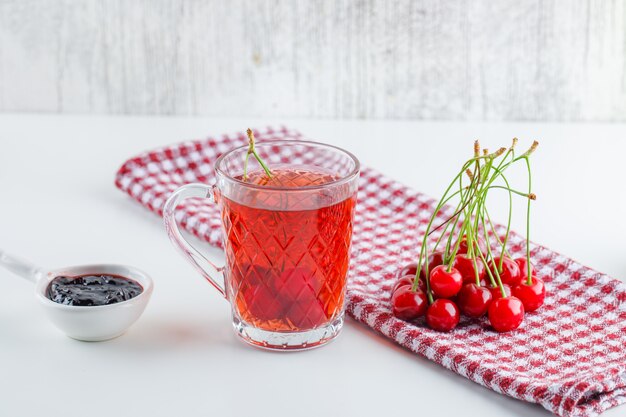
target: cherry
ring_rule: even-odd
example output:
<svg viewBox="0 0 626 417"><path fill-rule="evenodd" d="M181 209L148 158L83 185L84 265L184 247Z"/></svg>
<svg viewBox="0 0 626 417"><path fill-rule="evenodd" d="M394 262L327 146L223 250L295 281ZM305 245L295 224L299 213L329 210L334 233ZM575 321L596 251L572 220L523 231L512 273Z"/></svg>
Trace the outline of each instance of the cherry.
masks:
<svg viewBox="0 0 626 417"><path fill-rule="evenodd" d="M406 286L412 286L412 285L414 281L414 276L409 275L405 275L405 276L400 277L398 281L396 281L396 282L392 288L391 292L392 296L399 288Z"/></svg>
<svg viewBox="0 0 626 417"><path fill-rule="evenodd" d="M468 236L464 235L461 240L459 244L459 248L457 254L467 254L468 252L468 246L467 237ZM487 253L487 246L485 242L482 238L479 237L476 239L478 243L478 246L483 254L484 255L488 254ZM475 244L474 246L474 250L476 248Z"/></svg>
<svg viewBox="0 0 626 417"><path fill-rule="evenodd" d="M430 288L436 297L441 298L448 298L457 294L461 288L463 281L461 274L454 266L449 272L446 265L439 265L430 271Z"/></svg>
<svg viewBox="0 0 626 417"><path fill-rule="evenodd" d="M439 265L443 264L444 257L442 252L432 252L428 257L428 266L429 272L435 267ZM417 270L417 263L410 263L403 267L396 275L399 279L400 278L407 275L411 275L415 277ZM422 269L420 277L423 281L425 278L425 269L426 271L425 259L422 263Z"/></svg>
<svg viewBox="0 0 626 417"><path fill-rule="evenodd" d="M399 288L406 286L412 286L414 282L414 275L406 275L402 277L401 277L392 288L391 294L395 293ZM426 290L426 285L424 280L420 280L418 284L418 288L425 292Z"/></svg>
<svg viewBox="0 0 626 417"><path fill-rule="evenodd" d="M412 276L413 280L415 278L417 270L417 263L412 263L405 265L402 269L401 268L395 276L400 279L397 285L406 276ZM428 257L428 268L430 272L431 270L437 266L443 264L444 256L442 252L432 252ZM425 292L426 290L425 282L426 278L425 271L426 270L425 261L423 261L422 270L421 270L419 287Z"/></svg>
<svg viewBox="0 0 626 417"><path fill-rule="evenodd" d="M420 290L412 291L411 286L403 286L393 293L391 301L394 316L403 320L413 320L425 314L428 305L428 301L425 293Z"/></svg>
<svg viewBox="0 0 626 417"><path fill-rule="evenodd" d="M470 258L465 254L457 254L454 260L453 266L461 273L462 277L464 283L476 282L476 276L475 271L478 270L479 281L485 277L486 271L483 263L481 259L476 259L476 270L474 264L474 260Z"/></svg>
<svg viewBox="0 0 626 417"><path fill-rule="evenodd" d="M417 264L415 263L411 263L406 265L401 269L400 269L396 275L397 278L401 278L408 275L415 277L417 270Z"/></svg>
<svg viewBox="0 0 626 417"><path fill-rule="evenodd" d="M509 257L504 257L502 261L502 271L498 270L500 278L503 284L507 284L512 287L520 283L521 277L520 270L518 264ZM499 268L500 262L501 257L497 257L494 259L495 267ZM495 272L492 272L494 276L495 278ZM492 268L494 265L491 264Z"/></svg>
<svg viewBox="0 0 626 417"><path fill-rule="evenodd" d="M513 288L513 292L514 296L520 299L524 306L525 311L531 312L536 310L543 305L546 293L544 282L540 279L532 275L532 284L528 285L526 281L521 282L521 283Z"/></svg>
<svg viewBox="0 0 626 417"><path fill-rule="evenodd" d="M474 283L468 283L462 287L456 298L458 306L465 315L475 318L483 316L486 313L493 298L491 292L487 288L479 286Z"/></svg>
<svg viewBox="0 0 626 417"><path fill-rule="evenodd" d="M429 270L430 270L436 266L441 265L444 257L442 252L437 251L432 253L428 256ZM410 263L405 266L397 273L396 277L401 277L405 275L411 275L415 276L417 269L417 263ZM425 258L422 262L424 269L425 262Z"/></svg>
<svg viewBox="0 0 626 417"><path fill-rule="evenodd" d="M436 299L428 309L426 315L426 320L427 324L431 329L444 332L449 331L455 328L459 322L460 318L459 310L456 304L450 300L446 299Z"/></svg>
<svg viewBox="0 0 626 417"><path fill-rule="evenodd" d="M527 280L528 276L527 259L526 257L522 257L520 258L516 258L514 262L518 265L520 272L521 281L523 281ZM534 275L534 267L531 262L531 275L535 276Z"/></svg>
<svg viewBox="0 0 626 417"><path fill-rule="evenodd" d="M492 296L492 300L495 301L496 299L503 298L502 293L499 286L489 286L488 289L491 292ZM507 297L511 296L512 292L512 290L510 286L506 284L502 284L505 291L506 297Z"/></svg>
<svg viewBox="0 0 626 417"><path fill-rule="evenodd" d="M488 314L489 320L493 328L498 332L505 332L514 330L518 328L524 319L524 305L519 299L514 296L510 296L511 297L497 299L492 302L488 310Z"/></svg>
<svg viewBox="0 0 626 417"><path fill-rule="evenodd" d="M443 264L444 262L444 256L443 252L434 252L429 255L428 260L428 269L429 273L436 267ZM426 270L426 266L425 261L422 266L421 277L424 280L426 276L425 272Z"/></svg>

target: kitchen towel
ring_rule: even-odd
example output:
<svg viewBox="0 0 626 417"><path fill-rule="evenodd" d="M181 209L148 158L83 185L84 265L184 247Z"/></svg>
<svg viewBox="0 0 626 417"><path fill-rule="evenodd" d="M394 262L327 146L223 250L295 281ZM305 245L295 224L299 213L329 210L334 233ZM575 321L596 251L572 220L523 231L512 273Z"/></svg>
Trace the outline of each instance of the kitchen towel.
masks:
<svg viewBox="0 0 626 417"><path fill-rule="evenodd" d="M547 294L544 306L535 312L527 314L524 323L517 331L499 334L490 329L486 318L478 321L462 318L458 327L448 334L429 330L423 323L411 324L395 318L391 312L389 298L398 268L416 259L426 225L435 207L436 201L369 168L362 168L354 228L352 255L347 294L347 311L351 316L401 345L467 378L497 392L522 400L539 404L557 415L565 417L590 417L626 401L626 285L543 246L531 242L531 256L538 276L545 279ZM190 182L213 183L214 177L213 164L219 155L231 149L247 144L247 137L243 133L217 136L202 140L185 142L143 153L125 162L116 174L116 185L148 209L160 215L166 199L177 187ZM221 224L217 205L190 199L179 208L181 225L188 231L215 246L222 246ZM277 139L308 140L297 131L283 127L255 130L258 142ZM509 249L514 258L525 254L525 238L512 232ZM443 220L452 213L448 208L438 214Z"/></svg>

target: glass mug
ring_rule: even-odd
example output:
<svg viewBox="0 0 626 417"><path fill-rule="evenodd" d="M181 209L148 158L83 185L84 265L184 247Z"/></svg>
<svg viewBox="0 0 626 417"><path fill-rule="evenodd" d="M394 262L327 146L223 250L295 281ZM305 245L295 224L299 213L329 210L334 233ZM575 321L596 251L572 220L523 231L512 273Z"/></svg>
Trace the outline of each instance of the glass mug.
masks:
<svg viewBox="0 0 626 417"><path fill-rule="evenodd" d="M296 350L313 348L332 340L341 330L344 318L344 303L360 164L352 154L337 147L313 142L279 140L262 142L254 146L271 170L272 178L268 178L254 157L249 158L247 180L243 179L243 162L248 150L247 146L234 149L220 156L215 163L216 182L214 186L197 183L187 184L176 190L166 202L163 213L167 232L173 243L206 279L230 302L234 329L237 335L250 344L264 348L278 350ZM191 197L206 199L206 204L218 203L220 209L226 262L223 267L216 266L208 260L183 237L175 220L175 209L182 200Z"/></svg>

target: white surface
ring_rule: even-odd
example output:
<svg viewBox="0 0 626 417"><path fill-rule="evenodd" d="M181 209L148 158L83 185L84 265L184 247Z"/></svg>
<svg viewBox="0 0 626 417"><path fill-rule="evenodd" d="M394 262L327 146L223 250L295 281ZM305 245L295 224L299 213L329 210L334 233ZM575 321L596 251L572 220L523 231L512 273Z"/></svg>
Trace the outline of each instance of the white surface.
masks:
<svg viewBox="0 0 626 417"><path fill-rule="evenodd" d="M123 337L104 343L84 343L67 338L47 321L33 297L31 283L0 270L0 416L226 416L303 416L454 415L490 417L512 416L549 416L542 408L496 394L394 345L351 319L337 341L316 351L282 354L255 350L238 341L231 330L228 305L171 246L160 220L113 187L114 172L127 157L159 145L273 122L245 119L213 120L173 118L127 118L1 115L0 124L0 246L49 268L74 264L108 262L129 264L145 270L155 281L154 295L143 316ZM626 194L622 190L626 125L488 124L292 121L286 123L317 139L348 148L366 164L425 192L438 195L458 164L471 153L473 139L479 137L492 148L507 143L514 134L526 145L538 137L542 143L534 158L535 190L538 196L533 212L533 239L619 278L626 277L624 250ZM609 411L606 416L625 415L625 406ZM516 230L524 230L521 217L516 223Z"/></svg>
<svg viewBox="0 0 626 417"><path fill-rule="evenodd" d="M320 117L497 120L626 120L626 1L511 0L435 1L420 0L318 1L262 0L205 0L201 1L105 0L57 1L42 0L1 0L0 5L0 111L40 111L80 113L282 116Z"/></svg>

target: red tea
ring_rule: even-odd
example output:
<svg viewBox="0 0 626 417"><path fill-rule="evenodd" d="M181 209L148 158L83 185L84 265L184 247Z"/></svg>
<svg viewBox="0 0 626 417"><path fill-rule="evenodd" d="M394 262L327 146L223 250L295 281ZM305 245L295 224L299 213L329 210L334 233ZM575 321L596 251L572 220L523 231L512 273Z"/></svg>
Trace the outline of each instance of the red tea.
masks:
<svg viewBox="0 0 626 417"><path fill-rule="evenodd" d="M228 277L228 296L236 312L243 321L263 330L274 331L305 331L325 325L341 314L343 308L356 194L348 195L339 200L322 189L311 192L311 187L301 195L293 189L286 193L271 187L297 188L321 185L337 180L336 176L316 168L300 167L285 168L273 166L271 179L262 171L252 172L246 182L260 186L253 190L249 189L231 199L222 198L222 218L225 230Z"/></svg>

